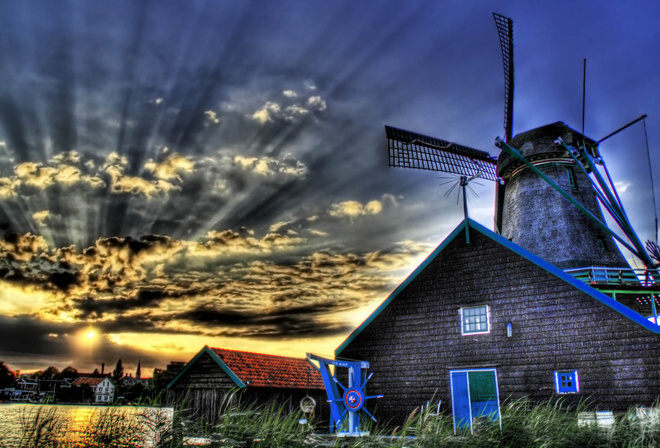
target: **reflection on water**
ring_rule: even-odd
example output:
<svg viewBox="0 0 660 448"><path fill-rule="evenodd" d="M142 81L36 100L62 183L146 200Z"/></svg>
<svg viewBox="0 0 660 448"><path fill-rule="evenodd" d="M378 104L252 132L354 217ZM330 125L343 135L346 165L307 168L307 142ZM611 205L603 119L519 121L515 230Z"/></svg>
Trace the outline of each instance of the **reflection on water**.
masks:
<svg viewBox="0 0 660 448"><path fill-rule="evenodd" d="M24 446L28 441L34 446L44 446L59 445L77 447L105 444L112 441L114 446L133 446L152 447L156 446L167 437L171 429L173 417L173 408L135 407L109 407L87 406L9 404L0 406L0 447L11 447Z"/></svg>

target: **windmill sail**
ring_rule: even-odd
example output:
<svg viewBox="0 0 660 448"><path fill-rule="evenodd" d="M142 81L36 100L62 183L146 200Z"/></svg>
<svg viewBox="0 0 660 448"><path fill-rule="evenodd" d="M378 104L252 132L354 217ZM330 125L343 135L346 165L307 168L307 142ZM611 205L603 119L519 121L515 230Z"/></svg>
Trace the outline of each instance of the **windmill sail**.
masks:
<svg viewBox="0 0 660 448"><path fill-rule="evenodd" d="M497 28L502 51L505 83L505 113L504 118L505 140L507 143L512 139L513 119L513 104L514 82L514 69L513 60L514 56L513 49L513 23L511 19L495 13L493 13Z"/></svg>
<svg viewBox="0 0 660 448"><path fill-rule="evenodd" d="M470 177L476 176L493 181L497 181L496 168L496 159L490 156L487 152L478 150L458 144L391 127L385 125L389 151L389 166L444 172Z"/></svg>

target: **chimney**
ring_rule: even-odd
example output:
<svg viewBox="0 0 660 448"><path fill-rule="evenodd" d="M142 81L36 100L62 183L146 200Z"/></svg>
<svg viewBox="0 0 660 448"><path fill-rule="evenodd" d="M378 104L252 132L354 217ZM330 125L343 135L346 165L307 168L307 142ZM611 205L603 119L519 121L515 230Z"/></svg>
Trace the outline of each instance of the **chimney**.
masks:
<svg viewBox="0 0 660 448"><path fill-rule="evenodd" d="M105 363L102 363L101 375L102 374L104 374L104 369Z"/></svg>

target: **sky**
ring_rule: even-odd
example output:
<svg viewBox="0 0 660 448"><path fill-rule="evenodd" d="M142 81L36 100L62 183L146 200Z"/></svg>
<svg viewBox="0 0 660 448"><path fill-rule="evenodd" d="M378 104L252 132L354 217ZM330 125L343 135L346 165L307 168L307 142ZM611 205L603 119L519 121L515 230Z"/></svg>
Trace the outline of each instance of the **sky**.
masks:
<svg viewBox="0 0 660 448"><path fill-rule="evenodd" d="M656 239L651 172L660 183L660 3L647 1L514 1L340 0L326 1L130 0L27 0L0 4L0 360L23 371L72 365L83 371L113 365L120 359L129 373L140 360L143 373L172 361L187 361L205 345L301 357L308 351L328 356L463 219L462 209L444 174L387 167L386 124L498 154L494 139L503 135L504 83L501 53L493 12L513 18L515 66L513 134L558 121L581 130L583 59L587 58L585 134L597 140L645 113L648 118L601 144L601 151L640 239ZM494 186L488 180L472 184L469 216L492 229Z"/></svg>

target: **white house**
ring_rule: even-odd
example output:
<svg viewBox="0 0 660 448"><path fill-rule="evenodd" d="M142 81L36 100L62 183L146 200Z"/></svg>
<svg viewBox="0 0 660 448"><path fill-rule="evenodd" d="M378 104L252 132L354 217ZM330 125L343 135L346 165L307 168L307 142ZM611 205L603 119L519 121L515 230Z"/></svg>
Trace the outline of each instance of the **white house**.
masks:
<svg viewBox="0 0 660 448"><path fill-rule="evenodd" d="M114 383L108 378L102 378L80 377L74 381L73 386L77 386L85 384L89 385L93 391L94 397L93 402L101 404L114 402L115 387Z"/></svg>

